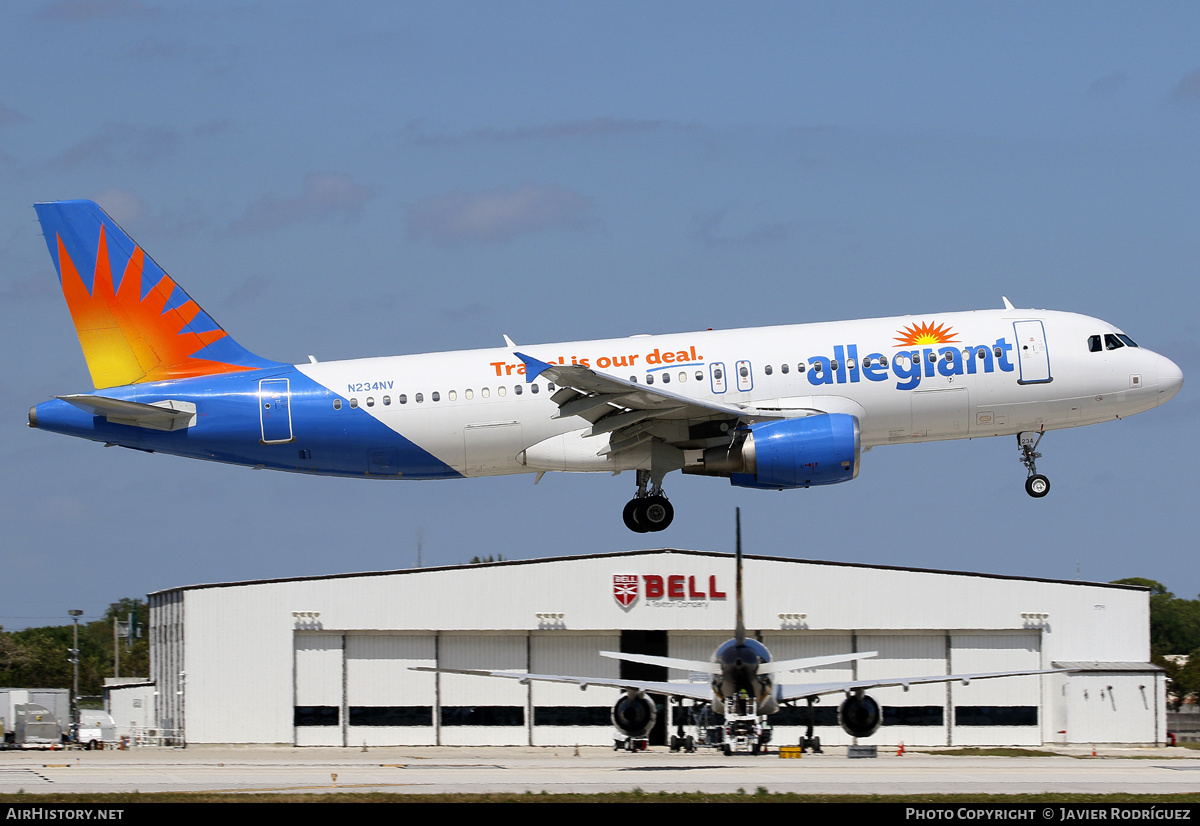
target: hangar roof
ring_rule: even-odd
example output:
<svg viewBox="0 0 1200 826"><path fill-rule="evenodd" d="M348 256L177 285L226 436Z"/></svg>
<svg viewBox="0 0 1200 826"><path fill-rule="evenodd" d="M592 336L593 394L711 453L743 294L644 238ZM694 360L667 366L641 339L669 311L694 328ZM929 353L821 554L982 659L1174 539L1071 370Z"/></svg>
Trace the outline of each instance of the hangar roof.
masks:
<svg viewBox="0 0 1200 826"><path fill-rule="evenodd" d="M668 554L728 559L734 557L732 553L663 548L595 554L534 558L530 559L389 570L237 581L224 583L208 583L170 588L152 592L152 596L184 591L278 583L332 580L413 574L441 571L474 570L491 567L503 568L527 565L612 558L630 558L642 556ZM1140 591L1149 590L1140 586L1070 580L1064 580L973 572L815 560L800 558L745 554L746 559L854 569L939 574L950 576L1000 580L1034 582Z"/></svg>

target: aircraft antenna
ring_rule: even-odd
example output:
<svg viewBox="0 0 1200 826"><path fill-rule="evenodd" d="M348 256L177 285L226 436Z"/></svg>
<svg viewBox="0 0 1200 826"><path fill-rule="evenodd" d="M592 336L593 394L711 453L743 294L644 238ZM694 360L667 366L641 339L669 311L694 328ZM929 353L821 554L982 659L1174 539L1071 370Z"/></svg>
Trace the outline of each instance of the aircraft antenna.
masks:
<svg viewBox="0 0 1200 826"><path fill-rule="evenodd" d="M745 642L745 629L743 617L743 600L742 551L740 517L740 508L736 508L736 604L736 618L735 635L736 641L739 646Z"/></svg>

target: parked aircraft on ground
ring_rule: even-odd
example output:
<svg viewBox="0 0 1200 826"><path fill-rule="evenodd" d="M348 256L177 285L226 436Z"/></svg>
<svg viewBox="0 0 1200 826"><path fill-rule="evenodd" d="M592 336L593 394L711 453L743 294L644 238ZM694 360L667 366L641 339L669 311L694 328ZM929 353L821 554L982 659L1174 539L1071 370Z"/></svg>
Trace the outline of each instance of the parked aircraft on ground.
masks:
<svg viewBox="0 0 1200 826"><path fill-rule="evenodd" d="M726 754L736 751L760 752L770 740L770 729L762 722L790 702L807 701L810 706L822 695L846 694L838 709L838 723L851 737L871 737L883 723L883 707L865 691L887 687L951 682L1066 672L1070 669L1053 669L887 678L793 685L776 684L776 678L781 674L874 657L878 652L863 652L779 661L773 660L766 646L747 635L743 617L743 561L741 543L740 512L738 508L736 552L736 616L734 637L718 646L708 662L649 655L600 651L602 657L710 675L711 683L686 683L535 674L516 672L434 667L411 667L415 671L513 679L526 683L536 681L574 684L583 689L594 686L618 688L625 692L612 707L612 723L632 747L632 741L646 737L657 720L657 707L648 694L709 703L713 712L724 717L722 746ZM812 739L811 723L807 738Z"/></svg>
<svg viewBox="0 0 1200 826"><path fill-rule="evenodd" d="M1017 309L1005 298L1005 309L533 345L486 349L328 362L291 365L262 358L241 347L94 203L77 199L35 206L97 392L64 395L29 409L30 426L145 451L301 473L391 479L434 479L523 473L636 471L637 489L622 513L627 527L639 532L664 530L674 516L661 484L670 471L730 478L732 485L777 490L840 483L857 477L861 452L877 445L1016 434L1031 496L1045 496L1050 482L1036 470L1037 447L1045 431L1117 419L1164 404L1182 387L1182 372L1171 360L1147 350L1109 323L1073 313Z"/></svg>

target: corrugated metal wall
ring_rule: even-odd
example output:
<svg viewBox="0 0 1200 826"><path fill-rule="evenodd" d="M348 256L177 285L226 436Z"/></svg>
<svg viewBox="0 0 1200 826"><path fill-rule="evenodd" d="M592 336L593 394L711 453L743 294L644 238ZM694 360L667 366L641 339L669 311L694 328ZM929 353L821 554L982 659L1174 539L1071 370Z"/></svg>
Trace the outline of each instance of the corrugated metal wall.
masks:
<svg viewBox="0 0 1200 826"><path fill-rule="evenodd" d="M663 552L181 589L151 595L152 664L162 725L186 723L188 742L274 742L347 744L563 744L611 741L604 714L618 692L454 675L409 672L411 664L616 677L621 664L598 656L598 650L620 650L622 631L666 632L671 656L705 661L729 635L733 620L731 559L726 555ZM1148 657L1148 599L1143 592L1092 585L764 559L746 560L747 623L779 659L878 649L878 659L785 676L780 683L1045 667L1055 660L1138 662ZM1032 677L877 692L889 716L873 743L1038 742L1053 738L1069 712L1072 732L1112 733L1142 743L1155 734L1155 695L1145 701L1144 719L1118 718L1094 703L1096 691L1070 693L1071 681ZM649 582L694 581L697 593L674 602ZM1105 697L1123 714L1133 700L1120 701L1126 676L1104 683ZM822 705L826 741L847 740L828 718L841 698L829 696ZM791 740L804 729L796 714L777 717L780 738ZM637 578L641 586L633 602L618 600L617 579ZM1029 622L1022 609L1048 612L1053 619ZM689 679L683 671L670 671L670 680Z"/></svg>

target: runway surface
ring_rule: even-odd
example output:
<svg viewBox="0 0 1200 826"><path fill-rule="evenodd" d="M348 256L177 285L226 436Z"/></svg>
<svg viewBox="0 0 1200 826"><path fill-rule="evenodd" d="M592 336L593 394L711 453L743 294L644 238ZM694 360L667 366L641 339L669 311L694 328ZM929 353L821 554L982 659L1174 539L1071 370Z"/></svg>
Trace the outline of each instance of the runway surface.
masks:
<svg viewBox="0 0 1200 826"><path fill-rule="evenodd" d="M1094 759L1087 749L1074 756L1016 757L971 757L910 753L897 757L892 749L874 759L848 759L844 749L786 760L775 755L726 757L718 753L672 754L663 749L639 754L618 753L602 748L412 748L345 749L274 747L191 747L187 749L145 748L121 752L0 752L0 793L159 791L302 792L388 791L397 793L500 792L600 793L626 790L734 792L738 790L834 794L1021 793L1051 792L1164 794L1200 791L1200 752L1177 749L1107 749Z"/></svg>

